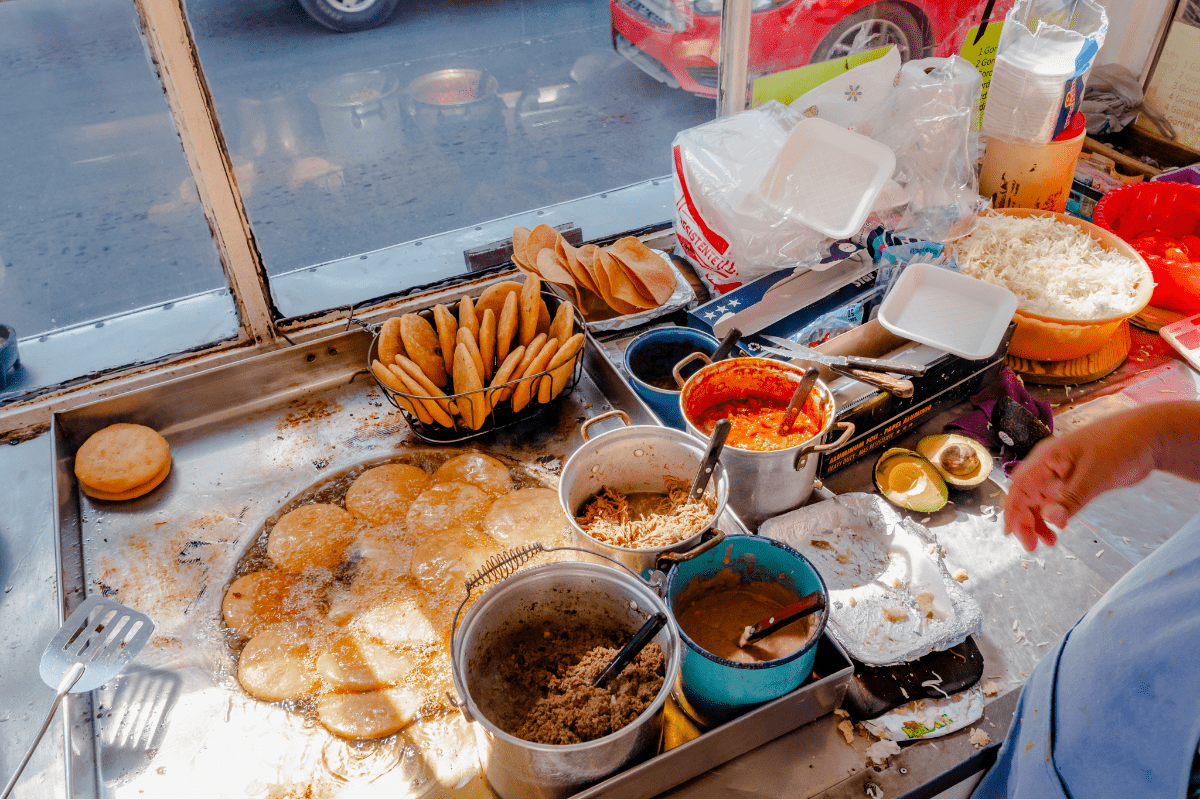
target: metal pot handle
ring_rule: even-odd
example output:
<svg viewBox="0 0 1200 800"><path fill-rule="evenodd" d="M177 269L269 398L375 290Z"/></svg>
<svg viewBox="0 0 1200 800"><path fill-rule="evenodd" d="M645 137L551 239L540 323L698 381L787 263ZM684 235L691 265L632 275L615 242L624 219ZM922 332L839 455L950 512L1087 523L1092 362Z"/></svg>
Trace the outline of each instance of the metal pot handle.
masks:
<svg viewBox="0 0 1200 800"><path fill-rule="evenodd" d="M826 452L838 449L846 444L855 431L855 426L853 422L844 421L836 423L833 427L842 429L842 433L834 442L811 445L806 445L799 450L796 458L795 469L799 470L805 466L809 454Z"/></svg>
<svg viewBox="0 0 1200 800"><path fill-rule="evenodd" d="M677 385L682 389L687 380L681 373L682 368L695 361L703 360L707 366L713 362L707 354L700 352L694 352L685 357L674 366L672 373Z"/></svg>
<svg viewBox="0 0 1200 800"><path fill-rule="evenodd" d="M630 426L630 420L627 414L619 408L594 417L583 422L580 427L580 432L584 442L590 441L590 437L589 430L590 426L601 421L615 417L620 417L624 426Z"/></svg>
<svg viewBox="0 0 1200 800"><path fill-rule="evenodd" d="M709 530L702 534L700 544L690 550L681 552L668 552L660 554L656 559L655 568L664 572L668 570L671 565L690 560L706 552L721 543L725 537L725 533L715 528Z"/></svg>

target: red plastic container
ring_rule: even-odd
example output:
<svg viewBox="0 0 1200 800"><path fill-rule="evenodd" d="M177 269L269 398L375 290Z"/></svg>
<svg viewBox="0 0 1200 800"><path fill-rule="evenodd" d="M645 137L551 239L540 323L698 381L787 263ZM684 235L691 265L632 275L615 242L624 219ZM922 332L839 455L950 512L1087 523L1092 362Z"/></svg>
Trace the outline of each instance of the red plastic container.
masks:
<svg viewBox="0 0 1200 800"><path fill-rule="evenodd" d="M1124 186L1110 191L1103 196L1095 208L1093 219L1097 225L1119 236L1139 251L1152 271L1156 284L1150 303L1154 306L1190 314L1200 312L1200 253L1190 252L1191 261L1173 261L1145 250L1134 241L1141 234L1155 232L1177 240L1189 235L1200 235L1200 186L1173 182L1149 182Z"/></svg>

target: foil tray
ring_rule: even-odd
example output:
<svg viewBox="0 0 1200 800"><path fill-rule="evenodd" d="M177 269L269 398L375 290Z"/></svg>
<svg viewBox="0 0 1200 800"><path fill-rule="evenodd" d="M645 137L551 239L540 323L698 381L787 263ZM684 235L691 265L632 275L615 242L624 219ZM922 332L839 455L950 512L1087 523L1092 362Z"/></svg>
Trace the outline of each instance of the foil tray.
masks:
<svg viewBox="0 0 1200 800"><path fill-rule="evenodd" d="M506 456L532 477L555 488L562 464L582 443L578 426L586 419L618 407L636 424L657 424L656 418L588 336L583 374L571 395L540 414L461 446L433 446L418 440L363 367L372 335L357 329L55 414L53 421L57 541L65 612L93 593L107 594L154 617L157 634L123 675L94 692L67 698L66 785L70 797L493 796L480 773L470 728L453 710L387 739L365 744L344 741L278 704L259 703L241 691L221 628L220 603L236 564L268 520L299 494L356 466L398 457L429 458L476 448ZM837 707L853 672L844 652L826 636L817 662L827 664L820 680L651 758L588 790L597 794L648 795L665 790ZM91 433L115 421L143 423L161 432L172 446L172 471L164 483L145 497L121 503L96 502L81 494L73 475L73 453ZM430 729L457 725L462 746L423 756ZM728 511L717 524L728 533L746 532L736 516Z"/></svg>

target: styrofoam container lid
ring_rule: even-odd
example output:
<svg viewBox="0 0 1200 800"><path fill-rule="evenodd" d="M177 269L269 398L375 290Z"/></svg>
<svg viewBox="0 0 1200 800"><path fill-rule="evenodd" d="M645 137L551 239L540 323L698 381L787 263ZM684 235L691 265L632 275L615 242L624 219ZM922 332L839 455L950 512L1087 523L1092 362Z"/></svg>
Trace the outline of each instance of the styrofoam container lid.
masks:
<svg viewBox="0 0 1200 800"><path fill-rule="evenodd" d="M913 263L905 268L880 306L878 319L886 329L897 335L941 349L969 360L985 359L996 351L1017 308L1018 300L1015 294L1006 288L927 263Z"/></svg>
<svg viewBox="0 0 1200 800"><path fill-rule="evenodd" d="M766 202L777 210L830 237L843 238L856 234L864 223L881 190L895 169L895 155L888 146L819 117L810 117L800 121L791 132L773 161L768 167L760 184L760 192Z"/></svg>

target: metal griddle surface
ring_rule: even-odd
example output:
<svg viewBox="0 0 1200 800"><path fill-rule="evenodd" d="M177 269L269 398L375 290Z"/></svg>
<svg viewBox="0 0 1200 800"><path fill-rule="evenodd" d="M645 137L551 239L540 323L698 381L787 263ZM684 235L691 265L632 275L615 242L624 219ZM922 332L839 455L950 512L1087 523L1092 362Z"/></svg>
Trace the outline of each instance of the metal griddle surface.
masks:
<svg viewBox="0 0 1200 800"><path fill-rule="evenodd" d="M579 422L617 406L636 424L655 424L654 418L591 343L584 375L572 394L527 421L461 445L441 447L421 443L363 370L371 336L358 330L59 414L54 423L64 588L71 606L86 594L103 593L151 614L159 630L124 676L74 705L68 770L71 794L87 796L336 796L487 795L468 729L456 712L427 722L425 728L462 728L464 746L424 760L417 744L428 732L419 725L399 736L360 745L343 741L286 708L253 700L240 689L221 623L221 602L237 563L267 522L307 490L363 464L399 458L432 465L472 447L509 458L516 470L555 488L562 462L580 445ZM117 504L93 501L79 493L71 471L74 452L90 433L115 421L142 422L160 431L172 445L173 467L165 483L144 498Z"/></svg>

